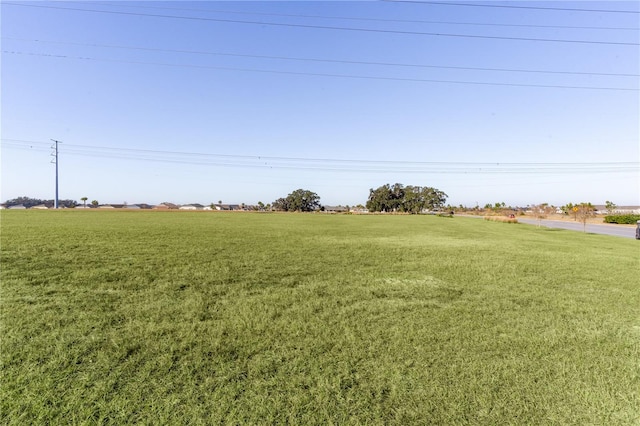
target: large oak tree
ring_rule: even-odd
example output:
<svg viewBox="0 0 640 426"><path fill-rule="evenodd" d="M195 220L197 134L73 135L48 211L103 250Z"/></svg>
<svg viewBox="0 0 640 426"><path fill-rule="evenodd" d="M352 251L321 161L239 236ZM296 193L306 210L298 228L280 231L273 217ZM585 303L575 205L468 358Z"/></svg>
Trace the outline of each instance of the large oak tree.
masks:
<svg viewBox="0 0 640 426"><path fill-rule="evenodd" d="M297 189L291 193L285 198L280 198L273 202L273 209L281 211L294 211L307 212L314 211L320 208L320 197L315 193L311 191L302 189Z"/></svg>
<svg viewBox="0 0 640 426"><path fill-rule="evenodd" d="M426 210L431 210L441 208L445 204L447 196L444 192L432 187L410 186L405 186L399 183L392 185L386 184L375 189L370 189L369 197L366 206L369 211L376 212L404 212L416 214Z"/></svg>

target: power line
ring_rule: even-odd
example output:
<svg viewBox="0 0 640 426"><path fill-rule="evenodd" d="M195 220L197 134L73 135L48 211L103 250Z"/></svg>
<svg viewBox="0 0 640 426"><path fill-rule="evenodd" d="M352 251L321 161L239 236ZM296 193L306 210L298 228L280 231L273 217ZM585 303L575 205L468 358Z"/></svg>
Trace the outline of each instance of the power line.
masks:
<svg viewBox="0 0 640 426"><path fill-rule="evenodd" d="M445 2L433 1L407 0L381 0L379 1L394 3L406 3L439 5L454 6L477 7L498 8L521 9L555 11L587 12L606 13L616 13L635 14L639 14L640 11L624 10L600 9L572 8L542 7L538 6L506 5L488 4L466 3Z"/></svg>
<svg viewBox="0 0 640 426"><path fill-rule="evenodd" d="M165 49L134 46L110 45L90 43L86 43L55 41L32 39L26 39L10 37L2 37L2 39L11 40L79 46L145 51L219 56L282 60L293 61L314 62L348 64L361 65L392 66L398 67L415 68L450 69L461 70L484 71L502 72L525 73L551 74L574 75L605 76L634 77L640 76L640 74L584 72L520 69L451 66L422 64L413 64L385 62L345 60L313 58L306 58L282 56L257 55L204 51L200 51L176 49Z"/></svg>
<svg viewBox="0 0 640 426"><path fill-rule="evenodd" d="M93 61L146 65L178 67L200 69L209 69L273 74L338 78L368 80L413 82L422 83L453 84L471 85L515 87L543 88L558 89L600 90L613 91L631 91L635 92L640 91L638 88L610 87L588 86L552 85L512 83L453 80L426 79L372 76L367 76L348 74L336 74L271 70L252 68L247 68L216 66L177 64L110 59L105 59L90 57L79 57L67 55L59 55L39 53L3 50L2 53L8 54L68 59L86 60Z"/></svg>
<svg viewBox="0 0 640 426"><path fill-rule="evenodd" d="M500 162L498 163L494 162L424 161L347 159L325 158L293 157L253 155L223 154L208 153L184 151L174 151L150 149L130 148L100 146L96 145L72 144L66 143L65 147L80 149L134 152L146 154L156 154L179 155L229 158L258 159L297 161L321 161L378 164L384 163L395 164L408 164L431 165L437 164L450 165L494 165L498 164L505 165L517 165L540 166L548 165L557 166L625 165L636 165L640 166L640 161L614 162ZM43 141L7 138L1 138L0 140L16 146L42 147L46 148L50 146L49 142ZM638 142L634 138L633 142ZM515 143L515 141L510 141L510 143Z"/></svg>
<svg viewBox="0 0 640 426"><path fill-rule="evenodd" d="M634 162L544 163L536 162L526 163L472 162L435 162L344 159L289 157L271 156L215 154L191 152L153 150L66 144L64 151L66 155L74 155L142 161L240 168L261 168L363 173L427 173L450 174L544 174L589 173L624 173L640 171L640 162ZM12 147L24 147L36 145L36 148L44 149L48 144L44 142L13 139L3 139L5 145Z"/></svg>
<svg viewBox="0 0 640 426"><path fill-rule="evenodd" d="M520 24L494 23L468 22L431 20L400 19L335 16L317 15L275 13L259 12L235 11L215 9L175 8L152 6L146 6L126 4L118 4L119 7L181 11L190 11L210 13L219 13L264 16L272 16L292 18L304 18L321 19L344 20L371 22L391 22L395 23L428 24L459 25L464 26L488 26L521 28L570 29L607 30L640 31L640 28L634 27L606 27L584 26L552 25ZM108 4L97 2L90 2L91 5L112 6L112 4ZM74 2L78 5L86 2Z"/></svg>
<svg viewBox="0 0 640 426"><path fill-rule="evenodd" d="M538 38L495 36L463 34L410 31L376 29L329 26L300 24L267 22L261 21L251 21L198 17L194 17L171 15L151 14L131 12L98 10L29 4L25 4L4 2L5 5L53 9L98 13L133 16L140 16L176 19L219 22L281 27L318 29L375 33L429 36L497 40L522 41L563 43L580 44L610 45L631 46L640 46L640 43L634 42L620 42L587 40L551 39Z"/></svg>

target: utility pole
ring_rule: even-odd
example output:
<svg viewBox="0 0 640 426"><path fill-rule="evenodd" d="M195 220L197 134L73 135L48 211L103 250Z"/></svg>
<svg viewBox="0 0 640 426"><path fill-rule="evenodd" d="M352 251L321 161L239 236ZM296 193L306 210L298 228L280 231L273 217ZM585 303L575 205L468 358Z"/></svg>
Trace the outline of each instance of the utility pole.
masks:
<svg viewBox="0 0 640 426"><path fill-rule="evenodd" d="M54 143L51 148L53 151L51 155L53 158L51 162L55 165L55 170L56 174L55 179L55 193L54 208L58 210L59 199L58 176L58 144L62 142L57 140L51 139Z"/></svg>

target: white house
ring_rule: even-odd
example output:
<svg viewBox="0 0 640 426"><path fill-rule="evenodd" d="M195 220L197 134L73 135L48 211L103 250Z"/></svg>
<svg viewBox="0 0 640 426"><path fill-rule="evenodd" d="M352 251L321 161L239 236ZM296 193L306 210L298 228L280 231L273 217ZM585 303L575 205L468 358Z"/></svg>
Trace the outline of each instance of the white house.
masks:
<svg viewBox="0 0 640 426"><path fill-rule="evenodd" d="M180 210L203 210L204 208L204 206L200 204L196 203L193 204L185 205L179 207Z"/></svg>
<svg viewBox="0 0 640 426"><path fill-rule="evenodd" d="M614 213L619 214L640 214L640 206L618 206L614 211Z"/></svg>
<svg viewBox="0 0 640 426"><path fill-rule="evenodd" d="M640 206L616 206L612 211L613 214L640 214ZM607 215L609 213L605 205L595 205L596 211L599 214Z"/></svg>

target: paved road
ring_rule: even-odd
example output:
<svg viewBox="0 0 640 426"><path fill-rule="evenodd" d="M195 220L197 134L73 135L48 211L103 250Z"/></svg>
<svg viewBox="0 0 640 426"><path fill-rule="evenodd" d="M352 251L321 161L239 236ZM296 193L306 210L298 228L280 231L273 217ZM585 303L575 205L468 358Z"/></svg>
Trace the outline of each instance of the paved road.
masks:
<svg viewBox="0 0 640 426"><path fill-rule="evenodd" d="M635 227L633 226L602 224L586 224L586 232L614 236L629 238L635 238ZM554 228L558 228L583 232L583 224L579 222L573 222L550 220L542 220L540 225L547 227ZM538 220L534 219L518 218L518 222L538 226Z"/></svg>

